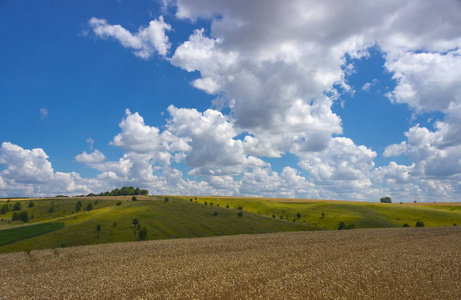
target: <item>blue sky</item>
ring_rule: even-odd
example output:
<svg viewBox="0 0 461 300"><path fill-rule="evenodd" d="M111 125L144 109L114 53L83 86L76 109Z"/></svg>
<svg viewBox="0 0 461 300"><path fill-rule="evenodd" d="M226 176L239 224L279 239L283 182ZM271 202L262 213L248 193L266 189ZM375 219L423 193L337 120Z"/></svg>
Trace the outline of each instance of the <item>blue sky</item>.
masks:
<svg viewBox="0 0 461 300"><path fill-rule="evenodd" d="M46 1L0 1L0 30L3 41L0 51L0 123L0 196L45 196L97 193L125 185L147 188L151 194L228 195L314 198L377 201L386 194L397 201L458 201L461 191L461 3L453 0L435 4L431 1L354 1L339 4L334 1L177 1L90 1Z"/></svg>

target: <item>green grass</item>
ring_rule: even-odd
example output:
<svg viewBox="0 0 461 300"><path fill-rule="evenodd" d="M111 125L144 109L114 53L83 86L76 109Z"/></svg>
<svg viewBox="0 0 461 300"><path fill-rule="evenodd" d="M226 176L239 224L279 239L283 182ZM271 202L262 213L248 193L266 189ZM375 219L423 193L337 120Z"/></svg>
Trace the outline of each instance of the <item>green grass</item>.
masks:
<svg viewBox="0 0 461 300"><path fill-rule="evenodd" d="M215 207L194 203L170 196L170 200L167 204L160 200L148 200L123 202L122 206L117 206L115 200L108 200L109 203L98 203L98 208L89 212L83 211L62 216L54 219L65 224L63 229L40 236L0 247L0 252L27 251L37 249L53 248L94 244L131 241L138 241L138 233L132 223L133 218L137 218L142 225L148 229L148 240L162 239L204 237L213 236L294 231L319 230L317 228L303 224L271 219L248 212L243 212L242 218L236 214L240 211L219 207ZM58 203L62 207L75 205L76 200L69 199L55 200L55 204L61 201L74 203ZM96 228L98 224L102 226L99 233Z"/></svg>
<svg viewBox="0 0 461 300"><path fill-rule="evenodd" d="M292 231L336 229L341 221L347 224L354 224L355 228L374 228L401 227L406 222L413 228L417 221L423 221L426 227L461 225L461 206L392 204L331 201L300 202L276 201L254 198L199 197L190 201L191 197L183 197L169 196L170 201L165 204L161 196L144 196L135 201L128 197L95 197L38 199L34 200L35 206L31 208L26 207L30 200L23 200L22 210L27 210L32 217L29 223L58 222L66 224L62 229L5 245L0 247L0 253L41 249L117 242L134 241L138 240L138 232L132 224L133 218L137 218L143 227L148 229L147 240L200 237ZM0 216L0 228L9 228L24 224L19 221L11 222L12 210ZM78 212L74 209L78 200L83 202L82 210ZM94 207L92 211L84 210L89 203L93 203ZM243 217L238 216L238 206L243 207ZM97 232L97 225L101 225L101 231ZM123 201L120 206L115 205L119 201ZM15 199L8 204L14 205ZM52 205L55 209L49 212ZM0 206L6 201L0 201ZM300 212L301 218L296 217Z"/></svg>
<svg viewBox="0 0 461 300"><path fill-rule="evenodd" d="M417 221L423 221L426 227L441 226L451 226L454 224L461 225L461 206L423 205L400 204L396 203L389 204L364 202L326 201L304 202L276 201L253 198L220 198L200 197L196 200L200 203L212 202L214 206L226 207L227 205L231 208L243 207L243 211L253 212L268 217L275 215L278 220L281 216L284 220L290 220L297 219L297 213L301 213L301 218L297 221L304 224L327 229L336 229L341 221L347 224L354 224L356 228L376 228L399 227L406 223L413 227Z"/></svg>
<svg viewBox="0 0 461 300"><path fill-rule="evenodd" d="M31 225L14 228L0 230L0 246L2 246L16 242L22 240L34 237L45 234L50 232L55 231L64 227L64 223L43 223L39 224Z"/></svg>

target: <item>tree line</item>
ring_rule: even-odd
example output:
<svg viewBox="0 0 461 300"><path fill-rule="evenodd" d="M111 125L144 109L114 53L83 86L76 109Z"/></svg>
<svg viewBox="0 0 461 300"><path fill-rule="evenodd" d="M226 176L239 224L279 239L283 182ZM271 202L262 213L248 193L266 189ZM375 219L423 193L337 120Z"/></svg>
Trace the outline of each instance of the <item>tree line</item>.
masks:
<svg viewBox="0 0 461 300"><path fill-rule="evenodd" d="M98 194L91 193L86 196L116 196L135 195L147 195L149 190L145 189L135 188L131 186L126 187L125 185L124 187L120 188L121 189L117 188L111 191L102 192Z"/></svg>

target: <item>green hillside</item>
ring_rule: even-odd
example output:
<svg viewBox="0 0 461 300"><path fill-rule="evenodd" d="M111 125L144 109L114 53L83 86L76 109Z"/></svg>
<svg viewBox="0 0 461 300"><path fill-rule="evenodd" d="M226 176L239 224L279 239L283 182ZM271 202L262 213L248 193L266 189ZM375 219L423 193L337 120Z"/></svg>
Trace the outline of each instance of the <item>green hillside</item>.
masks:
<svg viewBox="0 0 461 300"><path fill-rule="evenodd" d="M147 240L162 239L199 237L213 236L293 231L316 230L316 228L302 224L271 219L248 212L242 212L243 216L237 216L240 211L221 207L205 205L179 199L175 197L169 197L170 201L165 203L162 198L152 197L148 200L130 201L131 197L117 197L112 200L105 200L101 196L96 205L94 200L70 198L66 199L36 200L34 208L22 208L35 215L28 223L49 221L65 223L63 228L52 232L20 241L0 247L0 252L27 251L35 249L41 249L105 243L132 241L138 240L138 231L132 223L134 218L138 219L142 227L146 227L148 231ZM11 219L12 211L4 215L0 224L3 228L24 224L19 221L6 221ZM82 201L82 209L79 213L74 211L78 200ZM93 210L87 212L85 209L89 203L93 203ZM49 209L52 205L56 208L50 213ZM121 205L117 205L118 199L122 199ZM100 233L97 230L97 225L101 225Z"/></svg>
<svg viewBox="0 0 461 300"><path fill-rule="evenodd" d="M132 201L130 196L95 197L33 199L30 205L31 199L0 201L0 208L6 204L8 209L4 214L0 214L0 228L6 236L15 235L10 230L19 226L26 226L20 229L25 239L0 247L0 252L26 251L40 249L139 240L139 228L132 223L134 218L139 219L140 227L147 227L147 240L181 238L293 231L337 229L339 223L354 224L355 228L401 227L405 222L412 227L418 222L422 221L426 227L461 225L461 206L448 205L426 205L392 204L334 201L296 201L288 199L278 199L218 197L179 197L169 196L169 201L165 203L164 196L138 196L136 201ZM43 224L48 222L63 223L63 228L37 236L31 232L33 227L27 227L33 224ZM28 222L12 221L14 207L17 201L21 202L21 209L15 212L27 212L30 218ZM80 211L77 208L77 201L81 201ZM101 225L100 232L96 229Z"/></svg>
<svg viewBox="0 0 461 300"><path fill-rule="evenodd" d="M339 222L343 221L347 224L354 224L356 228L373 228L402 227L405 222L413 227L418 221L422 221L426 227L461 225L461 206L448 205L418 205L393 203L391 204L364 202L316 200L310 201L295 201L288 199L240 198L210 197L201 197L197 199L199 203L210 202L216 205L233 208L241 207L247 211L270 217L274 216L278 219L291 220L295 219L299 222L313 226L328 229L336 229ZM297 214L300 213L301 216L298 221Z"/></svg>

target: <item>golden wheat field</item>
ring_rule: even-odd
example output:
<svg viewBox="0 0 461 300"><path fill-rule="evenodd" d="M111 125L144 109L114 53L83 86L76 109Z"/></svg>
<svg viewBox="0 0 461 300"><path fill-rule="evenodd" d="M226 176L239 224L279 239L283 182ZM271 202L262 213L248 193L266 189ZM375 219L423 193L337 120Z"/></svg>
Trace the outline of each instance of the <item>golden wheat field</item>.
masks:
<svg viewBox="0 0 461 300"><path fill-rule="evenodd" d="M0 274L0 298L5 299L459 299L461 295L461 227L440 227L434 228L369 229L325 232L301 232L137 242L41 250L0 255L2 270Z"/></svg>

